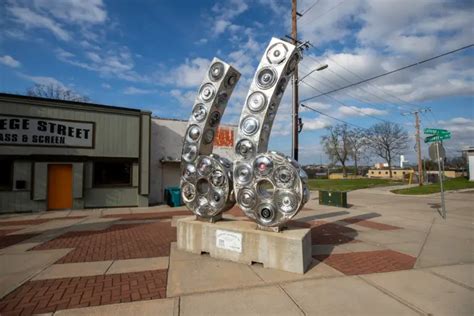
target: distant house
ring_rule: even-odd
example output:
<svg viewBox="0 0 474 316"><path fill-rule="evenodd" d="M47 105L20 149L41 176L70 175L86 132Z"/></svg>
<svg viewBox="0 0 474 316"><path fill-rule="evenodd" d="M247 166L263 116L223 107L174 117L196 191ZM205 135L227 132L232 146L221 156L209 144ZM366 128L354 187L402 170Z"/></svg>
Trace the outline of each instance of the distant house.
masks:
<svg viewBox="0 0 474 316"><path fill-rule="evenodd" d="M370 178L383 178L387 179L390 178L390 171L387 169L369 169L367 176ZM415 172L411 169L392 169L392 178L395 179L403 179L408 175Z"/></svg>
<svg viewBox="0 0 474 316"><path fill-rule="evenodd" d="M463 147L463 152L467 155L469 168L469 181L474 181L474 146L468 146L464 148Z"/></svg>

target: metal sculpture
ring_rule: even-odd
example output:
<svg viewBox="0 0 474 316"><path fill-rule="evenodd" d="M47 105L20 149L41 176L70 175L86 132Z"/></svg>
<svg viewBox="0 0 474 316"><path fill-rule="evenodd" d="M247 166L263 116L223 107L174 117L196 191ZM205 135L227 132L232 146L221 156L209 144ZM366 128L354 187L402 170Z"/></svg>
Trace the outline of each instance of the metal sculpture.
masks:
<svg viewBox="0 0 474 316"><path fill-rule="evenodd" d="M222 213L237 203L249 218L257 222L259 228L277 231L300 210L309 198L306 174L295 160L275 151L267 151L270 134L275 117L286 87L301 57L298 47L273 37L259 64L241 113L237 141L235 147L238 159L233 163L212 153L214 136L230 96L241 74L229 65L215 58L199 90L185 135L182 154L182 174L181 181L182 197L186 205L199 218L213 222L219 219Z"/></svg>
<svg viewBox="0 0 474 316"><path fill-rule="evenodd" d="M182 173L181 180L181 191L182 198L187 207L199 218L213 222L219 219L223 211L230 209L236 203L233 193L232 162L213 153L212 155L213 143L216 132L230 96L240 77L240 73L229 65L218 59L214 58L196 97L191 116L187 127L183 145L181 168Z"/></svg>
<svg viewBox="0 0 474 316"><path fill-rule="evenodd" d="M239 157L234 164L234 189L237 203L249 218L253 219L261 229L280 230L284 223L293 218L309 199L309 191L307 185L307 176L296 161L280 153L272 151L267 152L269 138L275 117L286 87L301 57L298 47L273 37L261 60L256 72L240 117L239 128L235 150Z"/></svg>

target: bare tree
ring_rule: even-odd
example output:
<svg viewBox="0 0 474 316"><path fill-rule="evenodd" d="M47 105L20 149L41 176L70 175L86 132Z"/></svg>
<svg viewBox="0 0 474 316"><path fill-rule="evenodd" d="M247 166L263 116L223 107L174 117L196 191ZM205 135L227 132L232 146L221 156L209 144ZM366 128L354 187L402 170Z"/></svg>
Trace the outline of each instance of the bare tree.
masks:
<svg viewBox="0 0 474 316"><path fill-rule="evenodd" d="M321 141L325 151L331 161L338 162L342 165L343 175L345 177L347 176L346 163L350 156L351 152L351 148L349 138L349 127L345 124L342 124L334 126L327 127L328 135L322 136Z"/></svg>
<svg viewBox="0 0 474 316"><path fill-rule="evenodd" d="M360 128L356 128L350 130L348 134L348 140L351 148L350 153L350 157L354 160L355 174L358 175L358 163L363 155L364 150L367 146L369 142L368 139L366 130Z"/></svg>
<svg viewBox="0 0 474 316"><path fill-rule="evenodd" d="M26 93L28 96L32 96L46 98L62 100L74 101L79 102L89 102L90 100L88 97L80 95L80 94L72 90L65 88L64 86L52 83L47 84L36 84L32 87L28 89Z"/></svg>
<svg viewBox="0 0 474 316"><path fill-rule="evenodd" d="M373 125L368 132L368 137L370 146L375 154L383 159L388 163L390 178L392 178L392 160L398 155L402 154L407 147L407 144L409 139L408 134L399 124L388 122L384 122Z"/></svg>

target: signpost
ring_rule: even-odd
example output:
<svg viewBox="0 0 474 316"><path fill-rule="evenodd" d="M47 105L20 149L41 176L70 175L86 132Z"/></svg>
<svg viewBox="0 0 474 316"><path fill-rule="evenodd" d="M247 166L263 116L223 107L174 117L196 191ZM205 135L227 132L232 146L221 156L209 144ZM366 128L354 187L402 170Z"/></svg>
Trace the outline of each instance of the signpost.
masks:
<svg viewBox="0 0 474 316"><path fill-rule="evenodd" d="M441 195L442 215L443 218L446 219L446 211L444 193L444 185L443 181L444 173L444 166L442 169L441 164L445 157L445 150L442 145L442 141L446 140L451 138L451 133L448 131L443 129L425 128L423 132L427 135L431 135L425 138L425 143L431 143L429 150L429 154L431 159L437 161L438 165L438 171L440 186ZM443 174L441 173L443 169Z"/></svg>

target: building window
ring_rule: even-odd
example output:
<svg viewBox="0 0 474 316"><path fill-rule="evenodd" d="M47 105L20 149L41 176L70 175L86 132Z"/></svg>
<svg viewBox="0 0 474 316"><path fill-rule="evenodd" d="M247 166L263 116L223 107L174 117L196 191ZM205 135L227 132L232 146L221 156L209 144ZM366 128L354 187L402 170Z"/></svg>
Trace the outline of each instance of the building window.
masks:
<svg viewBox="0 0 474 316"><path fill-rule="evenodd" d="M388 172L388 171L386 171L385 173L387 176Z"/></svg>
<svg viewBox="0 0 474 316"><path fill-rule="evenodd" d="M381 171L379 171L378 173L380 176L381 172Z"/></svg>
<svg viewBox="0 0 474 316"><path fill-rule="evenodd" d="M131 186L132 182L132 163L128 162L95 162L94 165L93 180L94 186L98 187L105 186Z"/></svg>
<svg viewBox="0 0 474 316"><path fill-rule="evenodd" d="M406 173L405 171L402 172L404 176Z"/></svg>
<svg viewBox="0 0 474 316"><path fill-rule="evenodd" d="M394 170L394 174L397 174L396 170L395 172Z"/></svg>
<svg viewBox="0 0 474 316"><path fill-rule="evenodd" d="M7 191L12 190L13 174L13 161L9 160L0 160L0 191Z"/></svg>

